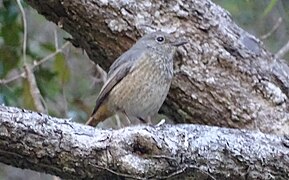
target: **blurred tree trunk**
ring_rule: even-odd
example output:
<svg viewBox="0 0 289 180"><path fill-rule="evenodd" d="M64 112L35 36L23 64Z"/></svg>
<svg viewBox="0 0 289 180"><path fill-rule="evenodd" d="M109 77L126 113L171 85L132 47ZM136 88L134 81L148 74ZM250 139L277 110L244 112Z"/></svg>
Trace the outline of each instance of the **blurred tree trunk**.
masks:
<svg viewBox="0 0 289 180"><path fill-rule="evenodd" d="M142 35L150 31L161 30L173 33L176 36L185 37L190 43L180 50L175 62L175 77L169 94L162 108L161 112L178 122L205 124L227 127L253 129L257 129L266 132L283 134L288 132L289 110L288 106L289 84L289 67L281 60L275 59L273 55L265 49L260 41L236 25L232 20L228 12L208 0L184 1L168 1L164 0L158 1L119 1L105 0L97 1L55 0L47 1L25 0L35 9L49 20L54 22L72 35L73 44L84 49L92 60L107 69L114 59L127 49Z"/></svg>

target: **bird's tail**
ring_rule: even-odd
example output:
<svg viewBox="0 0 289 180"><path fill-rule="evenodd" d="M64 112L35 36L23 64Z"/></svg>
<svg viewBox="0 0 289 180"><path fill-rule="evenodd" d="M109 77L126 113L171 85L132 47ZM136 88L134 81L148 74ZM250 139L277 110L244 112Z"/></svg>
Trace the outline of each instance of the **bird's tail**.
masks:
<svg viewBox="0 0 289 180"><path fill-rule="evenodd" d="M85 124L91 126L95 127L98 123L103 121L109 117L113 115L114 114L110 111L109 111L106 103L104 103L104 104L100 106L97 110L95 109L92 114L91 116Z"/></svg>

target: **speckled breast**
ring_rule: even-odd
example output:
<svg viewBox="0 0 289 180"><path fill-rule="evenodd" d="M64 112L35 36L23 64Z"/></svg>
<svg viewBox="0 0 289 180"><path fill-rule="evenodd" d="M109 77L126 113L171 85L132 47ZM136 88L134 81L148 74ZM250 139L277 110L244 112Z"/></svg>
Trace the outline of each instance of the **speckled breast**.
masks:
<svg viewBox="0 0 289 180"><path fill-rule="evenodd" d="M160 108L164 101L168 93L173 75L173 59L167 59L156 54L148 54L137 63L133 71L123 78L113 89L110 93L108 98L110 103L109 107L112 107L112 111L124 111L127 115L145 119L149 116L156 114Z"/></svg>

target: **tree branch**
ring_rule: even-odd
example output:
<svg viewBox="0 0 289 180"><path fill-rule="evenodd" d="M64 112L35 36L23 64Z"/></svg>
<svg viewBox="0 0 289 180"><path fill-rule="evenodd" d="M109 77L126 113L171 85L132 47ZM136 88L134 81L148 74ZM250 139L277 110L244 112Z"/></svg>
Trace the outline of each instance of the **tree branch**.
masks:
<svg viewBox="0 0 289 180"><path fill-rule="evenodd" d="M283 57L289 50L289 41L274 55L278 58L283 58Z"/></svg>
<svg viewBox="0 0 289 180"><path fill-rule="evenodd" d="M282 138L275 135L266 135L259 132L195 125L186 125L138 126L115 130L104 130L96 129L62 119L54 118L43 114L16 108L0 106L0 161L7 164L22 168L27 168L56 175L68 179L102 179L106 177L116 178L120 176L141 179L153 178L153 179L169 177L176 178L192 175L198 179L289 179L289 150L284 144Z"/></svg>

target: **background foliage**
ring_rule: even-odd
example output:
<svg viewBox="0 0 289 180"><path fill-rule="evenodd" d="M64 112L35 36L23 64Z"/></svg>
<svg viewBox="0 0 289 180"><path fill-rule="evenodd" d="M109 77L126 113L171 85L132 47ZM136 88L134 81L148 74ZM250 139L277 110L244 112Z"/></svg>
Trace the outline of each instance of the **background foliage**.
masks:
<svg viewBox="0 0 289 180"><path fill-rule="evenodd" d="M35 68L34 71L38 87L43 97L45 106L49 114L54 116L70 118L84 122L91 111L102 83L97 70L95 66L81 49L77 49L69 45L60 53ZM264 0L260 1L248 0L214 0L215 3L220 5L228 11L232 16L234 21L246 30L262 40L267 48L274 54L289 41L289 5L288 0ZM0 80L12 78L23 72L23 56L22 52L23 34L23 28L22 17L17 4L15 0L0 0ZM71 36L52 23L47 21L34 10L23 3L27 19L28 26L27 59L28 63L32 65L46 57L60 48L67 41L63 39ZM0 83L0 103L9 106L15 106L32 110L36 110L31 94L27 80L24 78L19 78L8 83ZM24 175L18 171L2 166L2 179L33 179L45 179L28 171ZM269 37L263 37L275 27L277 27L275 31L271 33ZM283 58L289 59L288 52ZM51 177L44 177L50 180Z"/></svg>

